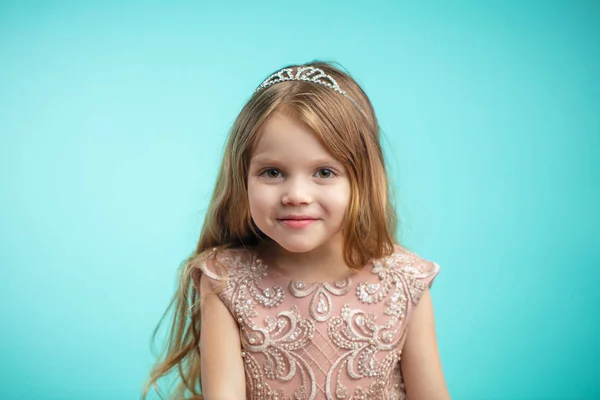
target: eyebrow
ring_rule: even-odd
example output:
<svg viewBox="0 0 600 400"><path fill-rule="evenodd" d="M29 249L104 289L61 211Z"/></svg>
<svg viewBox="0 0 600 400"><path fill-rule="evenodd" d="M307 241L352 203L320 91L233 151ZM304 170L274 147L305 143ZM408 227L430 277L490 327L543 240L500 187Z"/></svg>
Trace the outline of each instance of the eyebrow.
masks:
<svg viewBox="0 0 600 400"><path fill-rule="evenodd" d="M283 163L286 161L280 158L260 155L251 157L250 161L251 163L266 164L276 164ZM318 157L320 158L310 159L306 161L311 164L320 165L325 165L330 164L343 167L344 164L332 157Z"/></svg>

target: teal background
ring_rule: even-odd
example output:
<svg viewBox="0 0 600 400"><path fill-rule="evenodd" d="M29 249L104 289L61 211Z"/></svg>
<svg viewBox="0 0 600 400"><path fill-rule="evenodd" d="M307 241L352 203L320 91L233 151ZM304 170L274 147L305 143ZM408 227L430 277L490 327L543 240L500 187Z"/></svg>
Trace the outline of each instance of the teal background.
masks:
<svg viewBox="0 0 600 400"><path fill-rule="evenodd" d="M318 59L338 61L352 73L372 99L383 130L402 221L401 240L420 255L438 262L443 269L433 288L438 337L445 374L453 399L600 399L599 291L600 235L600 3L596 1L505 1L291 2L0 2L0 321L0 399L136 399L153 360L149 347L150 335L175 290L177 266L194 248L213 185L226 134L239 110L265 76L283 65Z"/></svg>

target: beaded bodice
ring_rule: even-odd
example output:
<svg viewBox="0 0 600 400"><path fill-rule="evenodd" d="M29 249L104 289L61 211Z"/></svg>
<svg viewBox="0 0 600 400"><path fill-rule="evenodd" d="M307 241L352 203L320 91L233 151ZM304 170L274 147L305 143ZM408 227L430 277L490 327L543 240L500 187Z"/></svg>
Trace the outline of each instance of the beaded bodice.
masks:
<svg viewBox="0 0 600 400"><path fill-rule="evenodd" d="M251 250L235 249L218 252L216 265L210 257L200 266L202 271L219 292L219 296L237 321L240 330L241 344L240 354L244 363L248 399L404 399L405 395L400 362L410 316L420 297L439 272L438 264L423 259L397 244L392 255L369 263L358 273L342 281L330 283L309 283L293 280L262 263Z"/></svg>

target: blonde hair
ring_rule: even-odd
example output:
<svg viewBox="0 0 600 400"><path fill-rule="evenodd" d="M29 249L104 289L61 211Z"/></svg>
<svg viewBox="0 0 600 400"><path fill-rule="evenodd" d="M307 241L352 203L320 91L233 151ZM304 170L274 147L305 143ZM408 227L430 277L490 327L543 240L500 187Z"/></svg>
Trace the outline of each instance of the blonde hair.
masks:
<svg viewBox="0 0 600 400"><path fill-rule="evenodd" d="M153 368L142 393L145 400L150 387L158 387L158 380L177 369L179 382L169 398L179 400L191 393L190 399L201 399L200 340L199 267L209 249L252 246L265 238L252 222L247 197L247 171L254 146L257 142L261 125L276 110L284 108L313 130L333 156L346 166L351 185L351 198L346 212L344 230L344 259L350 267L358 270L370 260L390 254L393 250L396 226L396 214L390 199L387 175L379 135L379 126L371 103L362 89L347 73L329 63L314 62L303 65L318 68L334 78L347 95L342 95L329 87L303 81L288 81L275 84L256 92L244 106L231 129L217 181L196 249L180 268L179 288L153 334L154 341L158 330L170 309L174 307L173 320L166 347ZM295 68L300 65L293 65L286 68Z"/></svg>

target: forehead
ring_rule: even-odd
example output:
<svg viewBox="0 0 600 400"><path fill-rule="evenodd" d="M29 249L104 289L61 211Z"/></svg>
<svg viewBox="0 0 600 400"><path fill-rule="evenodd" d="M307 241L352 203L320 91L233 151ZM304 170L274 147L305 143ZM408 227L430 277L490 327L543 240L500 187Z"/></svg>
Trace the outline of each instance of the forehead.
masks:
<svg viewBox="0 0 600 400"><path fill-rule="evenodd" d="M286 113L279 111L275 111L264 123L259 132L259 138L252 152L252 160L257 161L263 159L276 159L280 161L289 161L308 160L318 158L325 158L334 160L334 158L324 145L316 133L300 120Z"/></svg>

